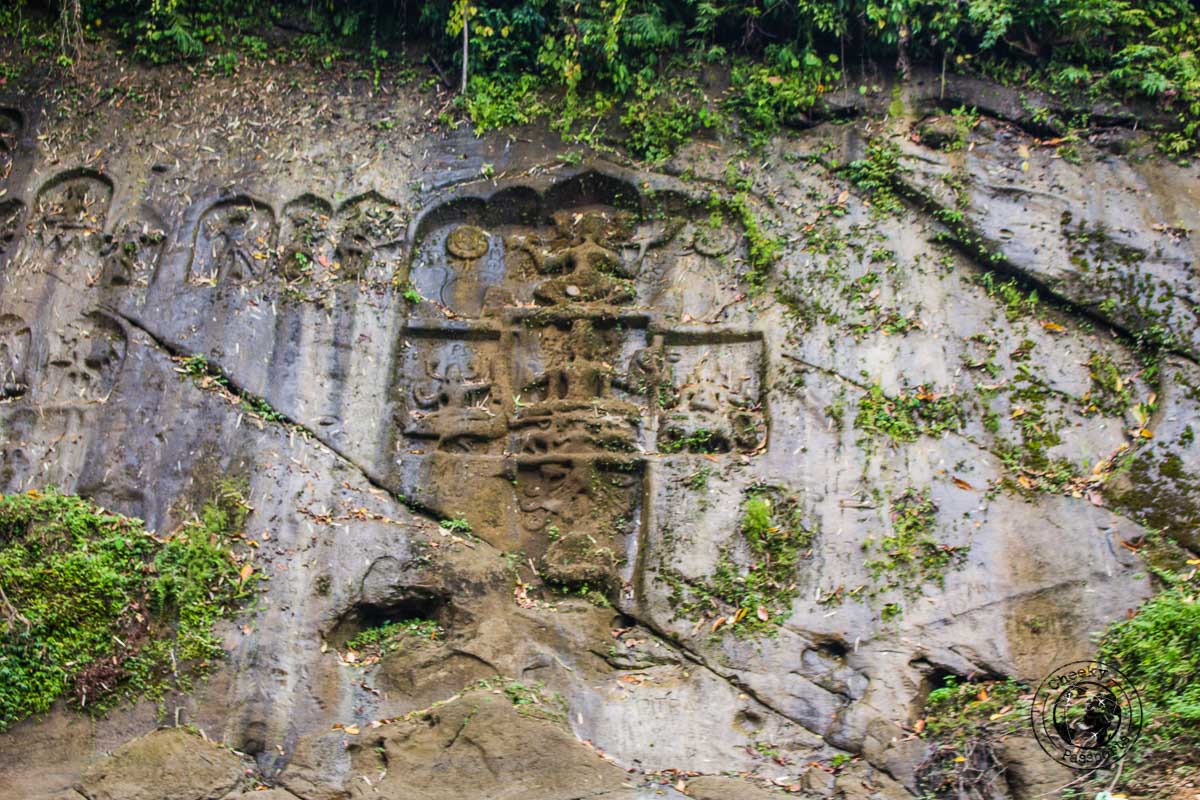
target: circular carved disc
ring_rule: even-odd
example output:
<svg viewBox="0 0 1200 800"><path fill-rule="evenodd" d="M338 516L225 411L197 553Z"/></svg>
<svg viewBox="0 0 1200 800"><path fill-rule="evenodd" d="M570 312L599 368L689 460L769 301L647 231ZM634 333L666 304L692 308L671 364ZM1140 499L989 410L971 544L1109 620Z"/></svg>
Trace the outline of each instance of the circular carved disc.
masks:
<svg viewBox="0 0 1200 800"><path fill-rule="evenodd" d="M449 254L457 258L466 259L477 259L486 254L489 246L487 233L476 226L466 225L461 225L449 234L446 243L446 248Z"/></svg>
<svg viewBox="0 0 1200 800"><path fill-rule="evenodd" d="M731 251L736 244L737 236L733 229L725 225L714 227L707 224L700 224L696 226L693 245L696 251L704 255L712 257L723 255Z"/></svg>

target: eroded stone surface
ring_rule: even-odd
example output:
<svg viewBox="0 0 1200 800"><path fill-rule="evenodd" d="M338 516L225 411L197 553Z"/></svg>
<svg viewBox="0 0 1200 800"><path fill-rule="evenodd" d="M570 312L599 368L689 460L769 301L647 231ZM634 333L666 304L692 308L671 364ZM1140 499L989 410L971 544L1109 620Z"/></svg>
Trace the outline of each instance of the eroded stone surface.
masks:
<svg viewBox="0 0 1200 800"><path fill-rule="evenodd" d="M403 796L676 797L645 775L665 769L794 781L815 797L908 797L922 744L908 734L930 688L946 674L1038 679L1050 666L1088 655L1091 633L1137 604L1148 590L1136 549L1144 513L1182 534L1196 517L1191 287L1194 277L1187 174L1117 160L1083 145L1084 164L1046 159L1024 133L985 118L968 149L947 148L945 124L899 133L911 186L963 214L1020 271L1069 303L1032 309L980 279L988 265L932 240L932 216L877 214L811 156L860 157L871 128L826 126L772 144L749 170L749 206L786 245L761 294L748 292L748 231L708 203L736 152L708 147L667 167L692 179L630 171L602 161L564 168L545 150L422 133L405 105L398 129L336 129L313 98L314 124L272 131L279 151L231 159L229 135L174 107L144 131L195 174L174 173L159 152L117 151L103 171L0 140L0 175L10 182L0 217L0 487L13 492L53 483L169 530L226 475L247 479L266 584L260 605L225 636L229 662L191 696L169 698L169 710L252 759L256 778L306 800L369 796L375 787ZM108 783L87 762L156 725L153 709L136 705L86 727L62 711L18 725L0 744L0 776L36 794ZM728 630L735 609L711 591L722 569L744 576L756 563L739 526L753 491L787 499L810 534L772 638L742 638ZM864 549L890 532L898 497L927 495L936 541L963 554L955 569L910 590L877 586ZM958 422L893 440L856 424L874 396L952 398ZM345 643L372 623L431 618L446 631L441 641L413 643L367 667L345 661ZM261 398L290 423L268 422L179 374L172 356L203 354L237 393ZM1157 385L1143 377L1134 347L1104 323L1133 332L1164 324L1184 343ZM1036 488L1064 463L1085 477L1124 448L1136 451L1129 479ZM561 718L528 718L502 691L513 682L563 697ZM741 779L695 778L696 792L749 798L757 789ZM1103 305L1140 274L1175 292ZM835 774L805 767L838 754L862 756ZM138 792L158 784L132 767L118 775ZM368 106L342 94L333 103L349 120ZM343 173L362 151L380 154L369 168ZM221 751L220 782L232 774L236 758ZM1121 188L1094 204L1092 183ZM135 741L183 742L177 731ZM1096 376L1120 377L1112 397ZM963 176L959 201L945 175ZM504 179L478 179L484 162Z"/></svg>
<svg viewBox="0 0 1200 800"><path fill-rule="evenodd" d="M233 754L184 730L176 728L153 732L120 747L109 756L86 769L80 780L78 790L91 800L218 800L228 794L244 777L241 761Z"/></svg>

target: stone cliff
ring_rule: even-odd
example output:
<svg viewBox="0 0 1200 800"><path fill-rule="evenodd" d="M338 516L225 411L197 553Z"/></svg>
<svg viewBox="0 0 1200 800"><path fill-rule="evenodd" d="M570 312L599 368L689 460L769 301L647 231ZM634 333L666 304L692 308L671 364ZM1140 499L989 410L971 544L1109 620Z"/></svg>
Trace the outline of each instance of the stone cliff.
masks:
<svg viewBox="0 0 1200 800"><path fill-rule="evenodd" d="M160 83L139 107L9 91L0 118L0 484L7 493L54 485L168 532L228 476L245 482L262 592L223 635L228 659L193 691L122 706L97 720L62 707L0 733L0 797L232 798L261 787L265 798L610 798L905 797L918 794L931 751L916 726L929 693L950 676L1035 682L1057 665L1091 655L1094 634L1151 593L1141 549L1151 524L1196 548L1197 485L1197 182L1196 169L1138 156L1138 134L1120 126L1062 158L995 87L965 86L953 99L919 83L898 91L903 114L860 108L747 154L721 141L696 142L655 172L620 164L535 131L514 139L432 131L419 93L378 100L353 83L330 87L278 73ZM1069 781L1019 734L1009 740L992 796L1030 798ZM349 644L377 627L418 620L440 631L365 659ZM896 154L883 185L860 179L886 145ZM945 109L967 100L980 112L958 128ZM1162 345L1152 370L1143 358L1147 341Z"/></svg>

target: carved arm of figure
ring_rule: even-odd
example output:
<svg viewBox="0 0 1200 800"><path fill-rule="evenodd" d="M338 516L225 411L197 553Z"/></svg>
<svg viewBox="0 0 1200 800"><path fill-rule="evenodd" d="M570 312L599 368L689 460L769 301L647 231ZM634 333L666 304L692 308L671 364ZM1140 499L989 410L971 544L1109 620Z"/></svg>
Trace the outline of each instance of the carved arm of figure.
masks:
<svg viewBox="0 0 1200 800"><path fill-rule="evenodd" d="M521 235L515 235L509 238L508 242L511 249L524 251L529 255L539 273L545 274L561 272L571 266L572 258L569 250L556 252L535 242L532 237Z"/></svg>

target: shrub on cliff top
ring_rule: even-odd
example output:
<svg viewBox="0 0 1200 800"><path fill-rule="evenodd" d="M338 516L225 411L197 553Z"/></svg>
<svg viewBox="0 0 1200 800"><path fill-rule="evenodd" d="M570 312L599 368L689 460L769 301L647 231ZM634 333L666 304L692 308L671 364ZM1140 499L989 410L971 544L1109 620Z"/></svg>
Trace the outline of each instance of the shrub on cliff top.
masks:
<svg viewBox="0 0 1200 800"><path fill-rule="evenodd" d="M442 78L458 87L464 56L468 74L487 77L467 90L476 127L486 127L508 116L525 116L497 87L528 87L518 83L524 75L564 99L562 114L568 121L588 106L584 94L616 100L640 97L678 70L683 57L695 66L717 63L736 64L735 77L725 99L753 140L777 129L782 121L802 119L827 90L850 88L842 79L843 58L867 73L872 64L894 65L902 75L921 63L942 71L975 71L1017 86L1066 93L1088 100L1115 98L1151 101L1177 121L1163 143L1176 152L1193 148L1200 132L1200 11L1192 0L1048 0L798 0L791 2L752 0L604 0L588 3L562 3L552 0L434 0L414 4L400 0L56 0L65 28L83 33L45 37L82 49L87 35L111 31L140 57L153 62L209 59L224 68L274 55L272 42L288 39L288 49L314 55L326 66L337 56L356 55L377 67L407 42L428 43ZM655 156L670 146L683 119L670 121L665 139L641 146ZM20 27L21 13L0 14L2 28ZM17 9L42 4L18 0Z"/></svg>

